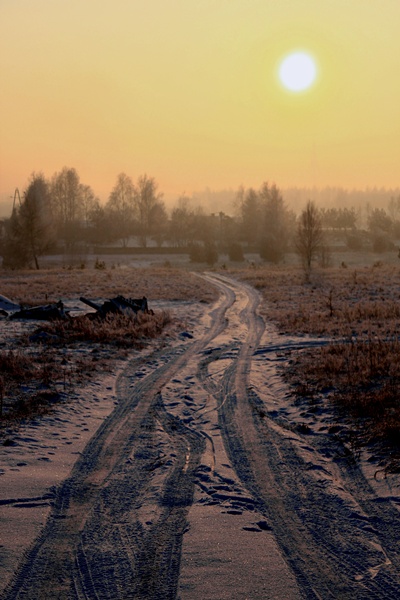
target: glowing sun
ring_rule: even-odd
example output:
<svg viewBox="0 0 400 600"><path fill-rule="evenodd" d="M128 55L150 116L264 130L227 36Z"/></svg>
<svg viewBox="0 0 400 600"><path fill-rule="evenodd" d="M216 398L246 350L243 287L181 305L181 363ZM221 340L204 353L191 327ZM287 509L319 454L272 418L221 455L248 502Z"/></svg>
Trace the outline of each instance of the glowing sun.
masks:
<svg viewBox="0 0 400 600"><path fill-rule="evenodd" d="M297 51L290 54L283 59L279 67L279 78L284 87L290 91L295 92L301 92L307 90L315 81L317 74L317 69L315 61L309 53Z"/></svg>

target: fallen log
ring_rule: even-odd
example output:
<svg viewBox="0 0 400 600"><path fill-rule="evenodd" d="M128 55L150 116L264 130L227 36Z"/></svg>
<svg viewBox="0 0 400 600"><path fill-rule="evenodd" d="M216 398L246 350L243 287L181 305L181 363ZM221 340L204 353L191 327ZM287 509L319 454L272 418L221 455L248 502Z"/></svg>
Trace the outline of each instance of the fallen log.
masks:
<svg viewBox="0 0 400 600"><path fill-rule="evenodd" d="M80 297L80 301L84 303L90 307L97 311L101 310L102 306L102 305L96 303L91 300L87 299L84 297Z"/></svg>
<svg viewBox="0 0 400 600"><path fill-rule="evenodd" d="M11 319L22 319L45 320L50 320L65 319L69 318L69 314L64 310L64 306L61 300L60 302L37 306L33 307L27 307L13 313L8 317Z"/></svg>
<svg viewBox="0 0 400 600"><path fill-rule="evenodd" d="M1 310L6 312L7 313L19 310L21 309L21 305L14 302L8 298L2 295L0 295L0 308Z"/></svg>
<svg viewBox="0 0 400 600"><path fill-rule="evenodd" d="M115 298L111 299L110 302L121 311L124 312L129 309L136 313L140 311L144 312L148 312L148 306L147 299L144 297L140 299L136 299L126 298L120 295Z"/></svg>
<svg viewBox="0 0 400 600"><path fill-rule="evenodd" d="M140 299L125 298L123 295L119 295L114 298L107 300L103 304L99 304L87 298L81 296L80 299L83 303L89 306L95 310L97 315L101 318L105 318L109 314L126 314L133 313L135 314L140 311L147 313L149 312L147 299L144 297Z"/></svg>

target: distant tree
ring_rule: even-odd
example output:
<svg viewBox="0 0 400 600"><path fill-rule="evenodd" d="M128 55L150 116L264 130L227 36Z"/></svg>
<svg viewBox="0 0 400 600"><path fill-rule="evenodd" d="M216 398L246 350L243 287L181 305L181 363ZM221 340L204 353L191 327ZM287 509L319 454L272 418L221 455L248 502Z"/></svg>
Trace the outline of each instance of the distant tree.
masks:
<svg viewBox="0 0 400 600"><path fill-rule="evenodd" d="M258 247L261 257L268 261L279 262L283 257L288 248L293 231L295 216L286 206L279 188L275 184L271 185L265 181L259 190L239 188L236 199L239 227L239 239L247 243L248 247Z"/></svg>
<svg viewBox="0 0 400 600"><path fill-rule="evenodd" d="M215 243L212 241L208 241L204 243L195 242L190 245L189 252L190 262L205 262L211 266L215 264L218 260L218 250Z"/></svg>
<svg viewBox="0 0 400 600"><path fill-rule="evenodd" d="M391 218L384 209L374 208L368 217L368 227L371 232L375 234L379 233L384 232L388 234L392 233L393 226L393 222Z"/></svg>
<svg viewBox="0 0 400 600"><path fill-rule="evenodd" d="M23 201L20 207L14 207L12 215L8 225L8 230L6 235L5 252L3 256L4 266L15 268L26 266L32 263L39 269L39 257L45 253L54 244L54 231L51 216L51 207L49 189L49 185L42 174L33 174L30 182L23 196Z"/></svg>
<svg viewBox="0 0 400 600"><path fill-rule="evenodd" d="M276 263L282 260L287 250L290 236L291 225L293 218L290 212L287 208L280 192L276 185L269 186L268 183L264 183L259 193L260 215L262 226L259 236L259 240L260 256L265 260Z"/></svg>
<svg viewBox="0 0 400 600"><path fill-rule="evenodd" d="M311 270L312 262L318 253L323 243L323 233L321 220L319 212L316 206L312 201L308 201L306 207L302 212L299 218L296 239L296 249L301 259L308 279Z"/></svg>
<svg viewBox="0 0 400 600"><path fill-rule="evenodd" d="M197 263L206 262L205 255L205 250L204 245L197 242L192 242L189 246L189 257L191 262Z"/></svg>
<svg viewBox="0 0 400 600"><path fill-rule="evenodd" d="M52 220L49 186L43 175L33 175L30 183L24 195L24 200L19 211L19 216L22 234L27 247L28 255L34 262L36 269L39 269L38 257L44 254L54 243L54 230Z"/></svg>
<svg viewBox="0 0 400 600"><path fill-rule="evenodd" d="M213 266L218 260L218 252L216 244L212 241L208 241L210 242L206 242L204 247L205 249L205 260L208 265Z"/></svg>
<svg viewBox="0 0 400 600"><path fill-rule="evenodd" d="M392 196L388 204L388 214L392 220L393 228L393 239L400 239L400 195L399 195L395 197Z"/></svg>
<svg viewBox="0 0 400 600"><path fill-rule="evenodd" d="M389 201L388 206L388 213L392 221L399 221L400 219L400 195L399 195L395 197L392 196Z"/></svg>
<svg viewBox="0 0 400 600"><path fill-rule="evenodd" d="M348 208L347 207L340 209L339 218L338 224L340 229L352 229L352 230L356 229L358 218L359 220L359 214L357 210L353 207Z"/></svg>
<svg viewBox="0 0 400 600"><path fill-rule="evenodd" d="M4 235L1 246L1 254L3 258L3 267L9 269L16 269L26 267L29 263L29 258L26 245L21 243L22 237L18 209L14 207L10 218L5 221L5 228Z"/></svg>
<svg viewBox="0 0 400 600"><path fill-rule="evenodd" d="M393 249L394 245L390 238L387 234L381 233L374 233L372 236L372 248L375 253L381 253L386 252Z"/></svg>
<svg viewBox="0 0 400 600"><path fill-rule="evenodd" d="M233 219L222 212L210 214L206 214L202 206L198 206L193 209L190 206L190 199L186 197L181 197L178 201L177 205L172 209L169 225L169 238L174 246L183 247L195 246L194 252L196 255L196 243L201 242L201 249L206 244L213 242L218 244L219 247L227 248L229 244L234 239L234 231L237 235L236 225Z"/></svg>
<svg viewBox="0 0 400 600"><path fill-rule="evenodd" d="M158 186L155 179L144 174L138 178L135 190L135 198L138 215L138 228L139 238L143 247L146 247L148 238L160 225L159 217L162 213L166 220L166 214L165 207L161 200L162 194L157 192ZM164 208L164 210L160 208L161 204Z"/></svg>
<svg viewBox="0 0 400 600"><path fill-rule="evenodd" d="M120 173L117 178L117 181L110 195L105 207L110 219L109 224L112 237L121 240L123 247L127 246L130 237L134 232L138 216L138 212L136 204L136 189L131 178L124 173Z"/></svg>
<svg viewBox="0 0 400 600"><path fill-rule="evenodd" d="M400 239L400 220L396 220L393 224L393 238L396 239Z"/></svg>
<svg viewBox="0 0 400 600"><path fill-rule="evenodd" d="M84 217L84 193L85 187L80 182L79 175L75 169L64 167L59 173L55 173L51 181L50 190L52 210L53 217L57 230L58 236L64 239L65 244L68 249L72 249L78 240L79 236L79 230Z"/></svg>
<svg viewBox="0 0 400 600"><path fill-rule="evenodd" d="M261 224L260 203L258 193L253 189L251 188L245 192L241 188L239 191L239 207L240 229L242 239L246 242L248 246L256 246L259 236L259 229Z"/></svg>
<svg viewBox="0 0 400 600"><path fill-rule="evenodd" d="M82 200L82 204L83 222L85 227L88 227L90 225L91 217L94 211L100 203L99 199L95 195L92 189L89 185L82 185L81 188Z"/></svg>
<svg viewBox="0 0 400 600"><path fill-rule="evenodd" d="M235 219L221 211L220 211L218 215L219 219L219 230L217 238L219 247L221 251L228 252L228 250L231 245L236 243L239 238L239 229L237 221Z"/></svg>
<svg viewBox="0 0 400 600"><path fill-rule="evenodd" d="M113 236L111 231L110 216L107 212L104 206L101 205L99 200L96 198L92 206L88 211L85 221L87 223L84 234L84 238L87 243L100 244L106 243L112 240Z"/></svg>
<svg viewBox="0 0 400 600"><path fill-rule="evenodd" d="M168 228L168 217L164 202L160 201L153 206L151 211L150 220L150 229L153 239L156 243L158 247L161 247L167 236Z"/></svg>
<svg viewBox="0 0 400 600"><path fill-rule="evenodd" d="M364 246L364 242L363 235L359 232L354 232L353 234L347 235L346 240L346 244L349 249L355 251L360 251L362 250Z"/></svg>
<svg viewBox="0 0 400 600"><path fill-rule="evenodd" d="M169 238L174 246L179 247L184 247L188 246L189 242L193 240L193 234L192 230L193 222L193 213L190 209L189 205L190 201L188 197L183 196L178 199L177 205L172 209L169 227Z"/></svg>
<svg viewBox="0 0 400 600"><path fill-rule="evenodd" d="M358 216L356 209L353 207L349 208L345 207L346 208L332 208L326 209L324 208L320 210L320 214L323 227L326 228L336 230L342 230L355 229Z"/></svg>
<svg viewBox="0 0 400 600"><path fill-rule="evenodd" d="M244 260L244 256L242 244L238 242L232 242L228 247L228 255L230 260L236 262L240 262Z"/></svg>
<svg viewBox="0 0 400 600"><path fill-rule="evenodd" d="M198 241L202 242L204 244L215 242L216 236L216 229L218 221L215 219L215 215L210 215L206 214L201 206L197 206L193 212L192 219L191 218L192 226L192 239Z"/></svg>

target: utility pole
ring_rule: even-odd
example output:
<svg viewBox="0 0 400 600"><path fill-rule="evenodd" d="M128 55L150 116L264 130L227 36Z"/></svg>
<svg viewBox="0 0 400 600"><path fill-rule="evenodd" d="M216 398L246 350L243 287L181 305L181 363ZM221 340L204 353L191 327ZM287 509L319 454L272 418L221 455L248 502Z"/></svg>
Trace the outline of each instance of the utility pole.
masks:
<svg viewBox="0 0 400 600"><path fill-rule="evenodd" d="M13 213L15 209L17 201L18 199L18 203L20 207L22 203L21 200L20 193L18 188L15 188L13 200Z"/></svg>

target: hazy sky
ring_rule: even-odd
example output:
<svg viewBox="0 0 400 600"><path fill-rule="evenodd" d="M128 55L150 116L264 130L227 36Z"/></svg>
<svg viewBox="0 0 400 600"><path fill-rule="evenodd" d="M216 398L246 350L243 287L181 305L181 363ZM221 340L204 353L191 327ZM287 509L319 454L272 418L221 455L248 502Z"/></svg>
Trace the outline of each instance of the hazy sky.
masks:
<svg viewBox="0 0 400 600"><path fill-rule="evenodd" d="M83 183L91 185L99 197L106 198L122 170L135 179L143 172L155 177L167 199L207 187L236 189L239 185L259 187L263 181L275 182L279 187L339 185L347 187L385 186L394 187L400 185L400 0L0 0L0 200L12 195L16 186L23 190L32 171L42 171L49 177L64 166L76 168ZM307 91L293 93L283 87L278 78L279 62L295 49L309 52L316 62L317 79Z"/></svg>

